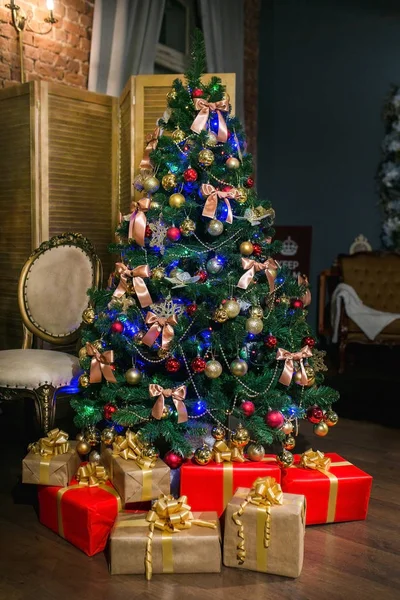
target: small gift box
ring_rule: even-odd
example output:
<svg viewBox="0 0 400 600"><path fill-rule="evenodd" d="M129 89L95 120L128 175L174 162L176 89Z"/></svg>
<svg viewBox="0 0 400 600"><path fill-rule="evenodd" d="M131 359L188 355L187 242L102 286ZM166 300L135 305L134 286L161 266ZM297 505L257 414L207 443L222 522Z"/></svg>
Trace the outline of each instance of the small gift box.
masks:
<svg viewBox="0 0 400 600"><path fill-rule="evenodd" d="M337 454L309 450L301 455L295 455L295 461L293 466L282 470L282 487L284 491L297 494L304 494L307 500L307 525L356 520L364 520L367 514L372 482L372 477Z"/></svg>
<svg viewBox="0 0 400 600"><path fill-rule="evenodd" d="M146 447L134 432L128 431L125 436L118 436L113 445L113 449L106 448L102 449L101 458L102 462L110 473L110 478L114 486L120 494L123 505L155 499L161 494L170 492L170 469L160 458L146 456Z"/></svg>
<svg viewBox="0 0 400 600"><path fill-rule="evenodd" d="M29 452L23 460L22 465L22 483L35 484L61 486L66 486L76 472L80 464L80 458L75 449L76 443L68 441L68 434L58 429L54 429L48 432L47 436L38 440L37 442L30 444L28 448Z"/></svg>
<svg viewBox="0 0 400 600"><path fill-rule="evenodd" d="M119 495L107 478L107 473L103 467L95 463L88 463L79 468L76 476L67 487L40 486L38 492L40 522L90 556L102 551L106 545L110 532L121 506Z"/></svg>
<svg viewBox="0 0 400 600"><path fill-rule="evenodd" d="M151 579L152 573L213 573L221 571L221 551L219 522L216 512L192 513L185 496L175 499L171 496L162 495L153 505L152 509L146 514L120 513L111 533L110 542L110 574L146 574L146 579Z"/></svg>
<svg viewBox="0 0 400 600"><path fill-rule="evenodd" d="M276 464L276 455L265 455L262 461L256 462L245 460L241 462L235 462L226 459L230 457L227 453L223 462L217 463L213 461L204 466L197 465L191 460L181 466L181 493L190 497L192 510L216 511L220 517L238 487L245 487L250 488L257 477L272 476L280 483L281 476L280 467Z"/></svg>
<svg viewBox="0 0 400 600"><path fill-rule="evenodd" d="M283 493L279 484L271 477L257 479L250 490L246 488L239 488L228 504L225 515L223 562L226 566L240 568L290 577L298 577L302 569L304 549L305 516L306 506L304 496Z"/></svg>

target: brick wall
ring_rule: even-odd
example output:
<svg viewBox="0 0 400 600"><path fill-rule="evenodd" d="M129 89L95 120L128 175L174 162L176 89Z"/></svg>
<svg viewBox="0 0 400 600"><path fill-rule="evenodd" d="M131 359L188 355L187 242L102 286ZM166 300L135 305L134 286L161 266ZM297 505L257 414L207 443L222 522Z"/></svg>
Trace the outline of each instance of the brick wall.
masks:
<svg viewBox="0 0 400 600"><path fill-rule="evenodd" d="M40 79L48 81L59 82L81 88L87 88L92 25L93 20L94 0L55 0L54 16L60 20L53 27L52 31L46 35L39 35L26 28L23 35L24 43L24 63L26 80ZM20 62L18 50L17 34L11 23L11 12L4 7L5 2L1 2L0 11L0 87L6 87L20 81ZM40 31L49 28L44 20L48 14L46 7L46 0L34 0L28 1L18 0L17 4L27 13L32 15L32 28Z"/></svg>

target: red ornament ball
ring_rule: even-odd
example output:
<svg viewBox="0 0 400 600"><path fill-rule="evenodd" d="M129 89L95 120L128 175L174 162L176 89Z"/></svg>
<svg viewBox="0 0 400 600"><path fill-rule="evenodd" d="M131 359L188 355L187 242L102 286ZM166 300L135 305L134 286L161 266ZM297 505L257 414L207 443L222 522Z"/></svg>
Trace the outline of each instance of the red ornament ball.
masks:
<svg viewBox="0 0 400 600"><path fill-rule="evenodd" d="M171 357L167 359L165 363L165 367L166 371L170 373L174 373L178 372L181 366L181 365L180 361L176 358L175 357Z"/></svg>
<svg viewBox="0 0 400 600"><path fill-rule="evenodd" d="M254 185L254 179L252 177L248 177L245 182L245 187L250 188L252 188Z"/></svg>
<svg viewBox="0 0 400 600"><path fill-rule="evenodd" d="M145 237L151 237L153 232L152 231L149 225L147 225L145 229Z"/></svg>
<svg viewBox="0 0 400 600"><path fill-rule="evenodd" d="M278 410L270 410L265 416L265 421L268 426L275 429L281 428L285 421L283 414Z"/></svg>
<svg viewBox="0 0 400 600"><path fill-rule="evenodd" d="M169 227L166 234L169 240L173 242L179 241L179 240L181 237L181 233L179 228L175 227Z"/></svg>
<svg viewBox="0 0 400 600"><path fill-rule="evenodd" d="M255 256L260 256L262 253L262 249L261 245L257 244L258 243L254 244L253 242L253 250L252 254Z"/></svg>
<svg viewBox="0 0 400 600"><path fill-rule="evenodd" d="M192 317L197 310L197 304L190 304L186 309L186 313L187 311L188 316Z"/></svg>
<svg viewBox="0 0 400 600"><path fill-rule="evenodd" d="M192 360L191 365L192 370L196 373L200 373L204 371L206 367L206 360L201 357L197 357Z"/></svg>
<svg viewBox="0 0 400 600"><path fill-rule="evenodd" d="M176 453L171 450L171 451L167 452L164 457L163 459L166 464L171 468L169 469L176 469L180 467L182 465L183 461L183 457L179 454Z"/></svg>
<svg viewBox="0 0 400 600"><path fill-rule="evenodd" d="M110 330L113 333L122 333L124 330L124 324L120 321L116 321L111 325Z"/></svg>
<svg viewBox="0 0 400 600"><path fill-rule="evenodd" d="M203 95L203 90L199 88L195 88L192 92L192 97L196 98L204 96Z"/></svg>
<svg viewBox="0 0 400 600"><path fill-rule="evenodd" d="M313 406L309 408L308 409L306 414L309 422L316 424L322 421L324 416L323 410L319 407L317 406Z"/></svg>
<svg viewBox="0 0 400 600"><path fill-rule="evenodd" d="M269 348L272 349L277 345L277 339L276 337L272 335L268 335L264 340L264 345Z"/></svg>
<svg viewBox="0 0 400 600"><path fill-rule="evenodd" d="M233 188L233 187L229 185L225 185L222 187L222 191L225 192L230 192Z"/></svg>
<svg viewBox="0 0 400 600"><path fill-rule="evenodd" d="M105 405L103 409L104 413L104 418L107 420L112 420L113 416L118 410L118 408L114 405L109 403Z"/></svg>
<svg viewBox="0 0 400 600"><path fill-rule="evenodd" d="M300 299L296 298L291 300L291 304L292 308L296 309L300 309L303 308L303 301Z"/></svg>
<svg viewBox="0 0 400 600"><path fill-rule="evenodd" d="M315 339L310 336L308 336L304 338L302 344L303 342L303 346L306 345L307 345L311 348L313 348L314 347L316 342Z"/></svg>
<svg viewBox="0 0 400 600"><path fill-rule="evenodd" d="M185 170L183 174L183 177L186 182L194 182L197 180L198 176L198 174L196 170L192 168L189 168Z"/></svg>
<svg viewBox="0 0 400 600"><path fill-rule="evenodd" d="M249 417L253 415L255 411L255 406L253 402L248 400L241 403L241 409L243 413L246 417Z"/></svg>
<svg viewBox="0 0 400 600"><path fill-rule="evenodd" d="M203 270L199 270L196 274L198 277L199 275L199 280L197 280L201 283L204 283L208 278L208 274L207 272Z"/></svg>

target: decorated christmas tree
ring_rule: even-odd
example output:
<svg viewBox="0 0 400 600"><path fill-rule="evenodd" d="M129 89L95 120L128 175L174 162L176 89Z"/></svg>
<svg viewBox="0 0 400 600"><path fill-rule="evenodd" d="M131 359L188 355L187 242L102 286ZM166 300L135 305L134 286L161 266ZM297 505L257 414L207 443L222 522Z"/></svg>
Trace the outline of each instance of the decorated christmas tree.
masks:
<svg viewBox="0 0 400 600"><path fill-rule="evenodd" d="M83 393L72 401L76 414L75 420L89 442L112 443L115 434L129 428L140 433L140 438L150 457L165 445L169 449L164 458L171 467L176 467L199 446L198 439L213 435L218 441L225 437L240 451L248 443L248 457L258 460L266 445L281 441L283 449L279 460L290 465L299 421L305 417L313 422L316 435L323 436L338 419L331 407L338 393L323 385L323 360L306 319L311 296L306 276L295 278L273 259L280 243L273 240L274 211L269 202L259 199L254 188L252 156L246 151L246 140L240 121L233 116L223 82L215 76L204 84L205 52L201 34L195 34L191 62L184 81L177 79L167 96L168 108L150 137L135 182L136 191L130 214L122 218L111 252L121 255L107 289L90 292L92 307L85 311L80 358L85 373L79 378ZM205 446L195 452L197 462L206 464L211 457L211 449ZM232 428L230 415L240 423Z"/></svg>

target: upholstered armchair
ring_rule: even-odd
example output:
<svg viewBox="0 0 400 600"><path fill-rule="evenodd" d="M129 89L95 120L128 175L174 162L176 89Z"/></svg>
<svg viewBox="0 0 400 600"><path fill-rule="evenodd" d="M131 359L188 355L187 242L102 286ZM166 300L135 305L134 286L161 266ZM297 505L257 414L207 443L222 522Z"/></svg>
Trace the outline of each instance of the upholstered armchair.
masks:
<svg viewBox="0 0 400 600"><path fill-rule="evenodd" d="M32 349L34 336L52 346L69 346L78 339L83 312L89 305L87 289L98 286L101 279L101 264L91 243L79 234L68 233L51 238L34 251L25 264L20 275L18 291L19 309L22 317L24 334L22 349L0 351L0 400L10 400L17 397L33 399L40 427L46 433L54 425L56 397L69 388L77 387L77 380L81 371L78 358L69 353L47 349Z"/></svg>

